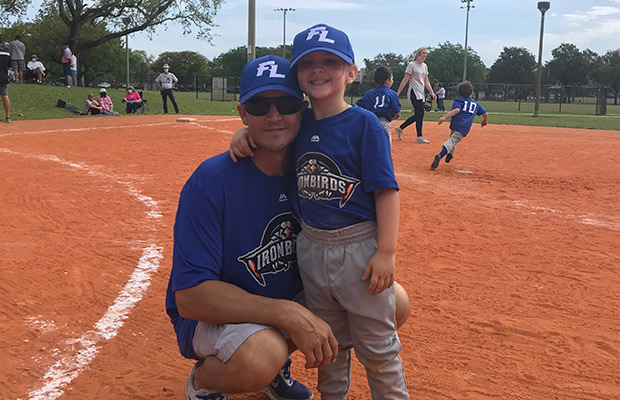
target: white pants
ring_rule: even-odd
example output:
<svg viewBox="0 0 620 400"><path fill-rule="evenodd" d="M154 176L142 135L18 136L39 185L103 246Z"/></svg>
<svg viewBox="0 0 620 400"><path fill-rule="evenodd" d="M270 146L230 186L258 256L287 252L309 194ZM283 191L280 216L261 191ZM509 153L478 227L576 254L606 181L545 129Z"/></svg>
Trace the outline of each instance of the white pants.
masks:
<svg viewBox="0 0 620 400"><path fill-rule="evenodd" d="M381 293L372 295L368 293L369 281L361 279L363 271L377 248L377 229L375 221L367 221L356 225L333 231L319 230L303 225L297 240L298 263L303 283L308 308L329 324L339 344L337 360L318 372L318 387L322 400L344 400L349 390L351 374L351 348L355 349L356 356L365 367L373 399L388 400L409 399L407 391L403 367L399 354L401 347L396 331L395 314L395 292L393 286Z"/></svg>

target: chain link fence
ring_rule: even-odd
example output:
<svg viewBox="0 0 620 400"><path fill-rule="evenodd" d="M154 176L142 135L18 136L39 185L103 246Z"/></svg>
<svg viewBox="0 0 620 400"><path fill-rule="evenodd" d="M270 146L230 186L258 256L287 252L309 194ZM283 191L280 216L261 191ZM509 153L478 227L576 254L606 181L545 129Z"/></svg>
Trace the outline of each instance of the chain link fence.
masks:
<svg viewBox="0 0 620 400"><path fill-rule="evenodd" d="M563 113L589 115L607 115L608 111L615 115L620 115L620 106L617 105L619 99L614 99L614 92L606 87L596 86L578 86L546 85L541 87L541 93L540 104L542 112L553 113ZM474 98L478 101L485 103L494 102L492 109L496 109L502 112L522 112L526 113L533 112L536 95L536 85L506 84L484 84L473 84L475 89ZM375 82L355 82L346 89L345 96L349 104L354 104L366 91L376 86ZM458 82L450 82L442 84L446 90L446 101L452 100L458 97L457 90ZM405 109L409 104L406 99L406 89L401 94L401 104Z"/></svg>
<svg viewBox="0 0 620 400"><path fill-rule="evenodd" d="M560 113L584 115L620 115L620 99L614 99L615 91L603 86L581 86L543 85L541 88L540 113ZM493 112L524 113L533 112L536 95L536 84L500 84L474 83L475 92L473 97ZM193 81L187 82L183 80L174 87L176 91L195 92L196 98L208 99L212 101L231 101L235 102L239 100L240 77L210 76L202 76L194 75ZM357 81L346 87L345 98L350 104L354 104L366 91L373 88L377 85L371 81ZM92 81L91 86L122 88L126 86L125 81L102 76ZM458 97L457 90L458 82L442 83L446 91L446 107L450 106L450 101ZM139 78L129 83L139 90L158 90L153 77L151 82L142 82ZM411 106L406 99L406 89L401 94L401 105L405 111ZM437 106L433 103L433 109Z"/></svg>

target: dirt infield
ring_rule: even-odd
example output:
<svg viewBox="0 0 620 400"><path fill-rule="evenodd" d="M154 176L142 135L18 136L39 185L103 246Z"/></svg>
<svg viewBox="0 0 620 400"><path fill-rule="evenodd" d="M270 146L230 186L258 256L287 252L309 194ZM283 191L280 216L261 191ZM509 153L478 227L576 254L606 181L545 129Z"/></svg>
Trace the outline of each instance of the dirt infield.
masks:
<svg viewBox="0 0 620 400"><path fill-rule="evenodd" d="M412 316L399 333L404 348L402 354L412 399L620 399L620 131L596 131L490 125L481 130L478 124L456 150L454 161L431 172L429 165L447 136L447 126L425 122L425 134L431 145L414 144L414 127L405 130L404 141L393 141L393 156L400 187L401 215L396 274L412 299ZM179 191L191 172L203 159L224 151L240 121L234 117L198 117L196 122L179 123L174 116L123 116L64 120L22 121L0 126L0 399L183 399L183 385L192 363L179 355L171 326L164 311L164 295L171 264L172 232ZM349 399L370 399L363 369L356 363ZM294 355L293 376L315 389L316 373L304 370L299 354ZM263 394L230 395L230 399L267 399Z"/></svg>

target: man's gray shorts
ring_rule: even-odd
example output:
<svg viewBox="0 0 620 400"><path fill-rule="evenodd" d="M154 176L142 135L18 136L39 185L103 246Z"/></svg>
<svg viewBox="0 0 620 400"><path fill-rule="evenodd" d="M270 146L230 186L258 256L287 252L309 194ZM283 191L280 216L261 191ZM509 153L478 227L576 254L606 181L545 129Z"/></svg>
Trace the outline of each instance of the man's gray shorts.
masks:
<svg viewBox="0 0 620 400"><path fill-rule="evenodd" d="M0 96L8 96L8 84L0 84Z"/></svg>
<svg viewBox="0 0 620 400"><path fill-rule="evenodd" d="M251 323L229 324L212 324L199 321L194 331L193 346L196 355L201 359L211 356L215 356L225 364L239 347L252 335L264 329L278 329L271 326ZM305 298L302 291L293 301L305 306ZM285 339L290 338L287 332L281 331Z"/></svg>

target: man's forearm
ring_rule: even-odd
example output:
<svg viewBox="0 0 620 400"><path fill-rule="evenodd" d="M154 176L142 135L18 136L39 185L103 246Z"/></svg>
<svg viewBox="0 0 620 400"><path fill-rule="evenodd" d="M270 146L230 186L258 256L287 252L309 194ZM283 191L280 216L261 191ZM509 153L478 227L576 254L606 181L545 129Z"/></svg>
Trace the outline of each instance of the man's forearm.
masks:
<svg viewBox="0 0 620 400"><path fill-rule="evenodd" d="M225 282L217 281L206 281L192 288L176 291L176 296L179 313L185 318L217 324L230 323L256 323L277 326L281 325L280 317L287 306L288 301L269 298L251 294L236 286Z"/></svg>

